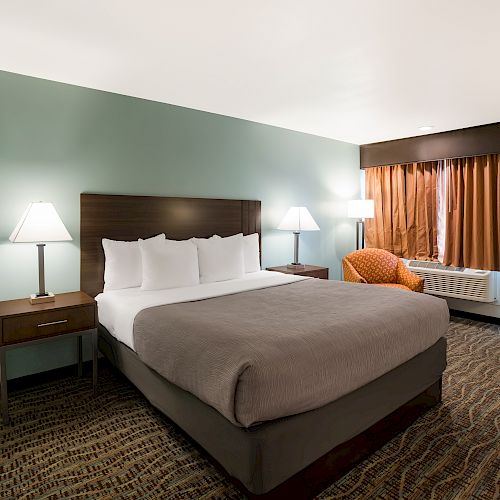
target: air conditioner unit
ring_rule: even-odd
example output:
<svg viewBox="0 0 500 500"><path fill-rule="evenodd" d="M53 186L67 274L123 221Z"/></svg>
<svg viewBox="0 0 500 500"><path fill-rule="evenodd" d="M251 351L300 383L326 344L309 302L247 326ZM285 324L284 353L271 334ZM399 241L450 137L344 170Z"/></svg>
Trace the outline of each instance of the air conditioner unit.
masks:
<svg viewBox="0 0 500 500"><path fill-rule="evenodd" d="M432 262L411 260L406 262L407 267L414 273L425 279L424 292L436 295L482 302L491 302L496 301L495 273L491 271L478 270L458 267L448 266L443 265L437 262Z"/></svg>

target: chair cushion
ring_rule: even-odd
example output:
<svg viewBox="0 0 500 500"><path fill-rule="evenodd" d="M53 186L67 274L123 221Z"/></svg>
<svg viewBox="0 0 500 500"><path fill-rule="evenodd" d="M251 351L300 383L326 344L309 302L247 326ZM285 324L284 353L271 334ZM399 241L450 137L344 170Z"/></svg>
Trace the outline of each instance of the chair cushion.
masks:
<svg viewBox="0 0 500 500"><path fill-rule="evenodd" d="M389 283L397 283L397 270L399 259L394 255L382 249L370 248L356 251L349 254L345 257L352 265L359 274L370 284Z"/></svg>
<svg viewBox="0 0 500 500"><path fill-rule="evenodd" d="M411 292L412 290L406 286L405 285L390 283L374 283L374 285L379 286L387 287L392 288L398 288L407 291Z"/></svg>

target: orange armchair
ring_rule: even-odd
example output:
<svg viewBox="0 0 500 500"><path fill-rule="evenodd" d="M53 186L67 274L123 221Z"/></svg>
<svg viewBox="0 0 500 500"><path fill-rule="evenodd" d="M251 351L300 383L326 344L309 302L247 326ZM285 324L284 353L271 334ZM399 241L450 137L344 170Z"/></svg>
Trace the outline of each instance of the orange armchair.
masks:
<svg viewBox="0 0 500 500"><path fill-rule="evenodd" d="M344 257L342 262L344 275L344 280L349 282L373 284L383 286L403 289L408 291L423 292L424 284L424 280L410 271L400 259L391 253L381 249L370 248L356 251L349 254Z"/></svg>

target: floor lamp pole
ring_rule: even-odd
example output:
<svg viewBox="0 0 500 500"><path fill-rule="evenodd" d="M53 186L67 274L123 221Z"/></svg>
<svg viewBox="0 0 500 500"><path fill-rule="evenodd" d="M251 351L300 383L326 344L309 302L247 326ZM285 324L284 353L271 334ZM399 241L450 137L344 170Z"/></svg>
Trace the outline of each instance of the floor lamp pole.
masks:
<svg viewBox="0 0 500 500"><path fill-rule="evenodd" d="M364 220L360 219L356 221L356 250L359 250L364 248Z"/></svg>

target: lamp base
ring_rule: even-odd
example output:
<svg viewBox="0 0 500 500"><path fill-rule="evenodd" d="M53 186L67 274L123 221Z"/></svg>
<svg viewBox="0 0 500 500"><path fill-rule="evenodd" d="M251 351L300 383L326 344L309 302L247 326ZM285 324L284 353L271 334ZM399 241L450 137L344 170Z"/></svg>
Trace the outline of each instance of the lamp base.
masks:
<svg viewBox="0 0 500 500"><path fill-rule="evenodd" d="M296 263L290 263L292 264L288 264L287 267L288 268L290 269L301 270L305 269L305 265L304 264Z"/></svg>
<svg viewBox="0 0 500 500"><path fill-rule="evenodd" d="M52 292L47 292L45 295L31 294L29 300L32 305L44 303L53 302L55 301L55 296Z"/></svg>

